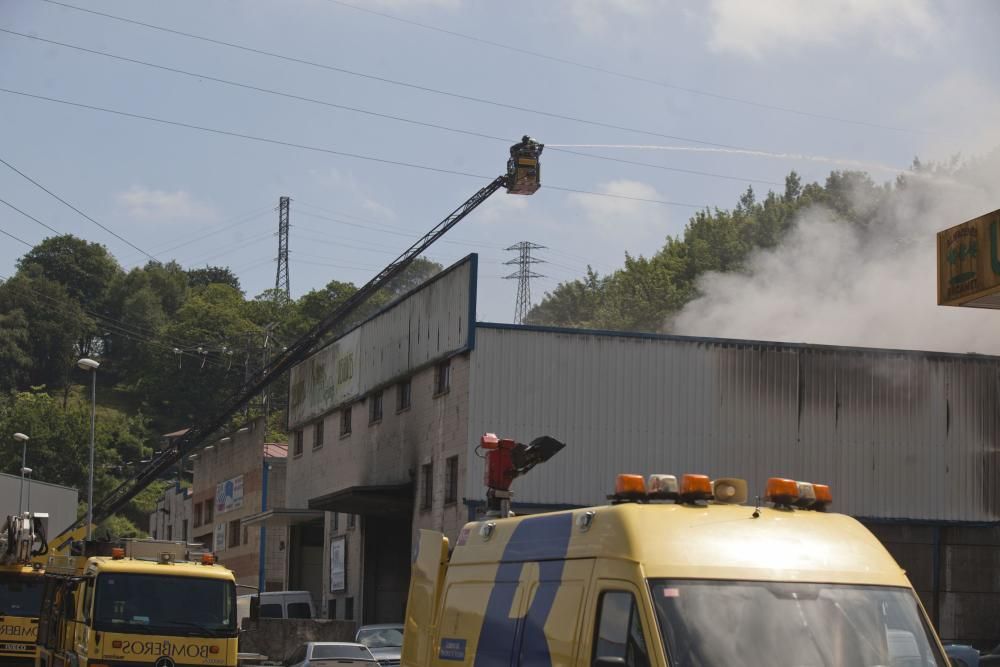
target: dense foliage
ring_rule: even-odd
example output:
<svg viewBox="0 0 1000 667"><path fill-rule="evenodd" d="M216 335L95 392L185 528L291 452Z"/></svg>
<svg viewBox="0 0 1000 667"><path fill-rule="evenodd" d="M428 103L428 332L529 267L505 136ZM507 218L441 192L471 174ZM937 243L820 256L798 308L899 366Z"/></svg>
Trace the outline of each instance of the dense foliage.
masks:
<svg viewBox="0 0 1000 667"><path fill-rule="evenodd" d="M815 183L803 185L798 175L794 171L786 177L784 193L769 192L760 200L752 188L746 190L732 210L702 210L692 217L680 238L667 237L664 246L649 257L626 255L623 268L603 277L591 270L582 278L562 283L529 312L528 323L559 326L655 332L669 328L669 319L698 294L698 279L709 271L727 272L741 269L752 251L776 247L791 227L797 213L810 206L823 205L835 211L852 224L861 225L870 223L879 203L889 191L889 187L876 184L867 174L856 172L832 172L823 186Z"/></svg>
<svg viewBox="0 0 1000 667"><path fill-rule="evenodd" d="M294 300L273 289L247 299L236 276L226 266L186 270L175 262L152 263L125 271L104 246L66 235L47 238L19 259L17 273L0 285L0 434L3 472L17 474L20 467L20 446L8 436L19 431L29 435L29 463L37 479L75 487L85 497L89 435L90 395L89 376L75 364L83 356L99 359L95 500L109 491L152 455L161 435L217 413L239 391L247 375L256 372L276 350L296 339L355 292L356 285L335 280ZM420 258L351 318L354 323L442 269L439 264ZM145 519L162 487L148 489L108 528L119 534L135 532ZM283 377L272 388L271 428L280 432L283 423L281 408L287 392Z"/></svg>

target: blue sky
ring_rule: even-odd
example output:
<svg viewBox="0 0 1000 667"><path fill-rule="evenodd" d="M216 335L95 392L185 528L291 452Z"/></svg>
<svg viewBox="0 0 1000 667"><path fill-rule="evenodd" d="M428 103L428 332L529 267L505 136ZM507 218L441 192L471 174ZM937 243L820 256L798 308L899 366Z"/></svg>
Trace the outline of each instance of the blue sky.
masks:
<svg viewBox="0 0 1000 667"><path fill-rule="evenodd" d="M457 0L350 0L364 8L589 65L713 94L705 95L618 77L428 30L326 0L236 0L220 1L74 0L79 6L356 72L549 113L789 157L626 148L581 148L572 150L736 177L724 179L598 160L547 150L543 155L543 188L531 198L497 194L434 248L429 256L447 265L470 252L480 252L479 319L510 322L516 292L502 248L526 239L546 246L533 297L583 273L587 264L604 273L620 266L624 253L652 254L668 235L679 234L694 208L556 191L546 185L703 206L731 207L752 178L757 192L777 188L791 168L813 181L841 164L803 156L871 164L874 177L889 180L918 154L924 160L981 152L1000 144L1000 62L996 45L1000 5L994 2L935 3L917 0L788 2L782 0L679 2L644 0L564 0L492 2ZM0 156L138 247L190 267L224 263L235 269L250 296L274 285L278 196L292 196L291 279L293 297L334 279L362 283L486 181L210 134L0 93ZM508 144L231 87L0 32L0 88L310 146L492 177L504 170ZM0 0L0 28L299 96L513 140L527 133L547 144L705 146L687 141L602 127L462 100L214 45L34 0ZM139 253L0 165L0 197L56 229L106 244L126 269L146 261ZM34 244L50 232L0 204L0 228ZM26 247L0 236L0 275L9 276ZM800 110L807 114L770 109L717 96Z"/></svg>

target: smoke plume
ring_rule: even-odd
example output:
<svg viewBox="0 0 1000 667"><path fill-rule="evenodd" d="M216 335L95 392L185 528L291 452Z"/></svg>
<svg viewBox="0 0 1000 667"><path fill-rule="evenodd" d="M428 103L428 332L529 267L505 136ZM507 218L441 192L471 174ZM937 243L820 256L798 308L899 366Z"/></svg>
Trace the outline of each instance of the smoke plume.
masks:
<svg viewBox="0 0 1000 667"><path fill-rule="evenodd" d="M753 254L742 273L709 273L699 282L700 297L688 304L669 326L673 333L707 336L854 346L1000 354L1000 311L937 306L936 284L936 232L1000 207L1000 150L953 170L906 174L906 187L896 187L875 201L862 201L869 194L860 190L853 193L855 210L867 211L860 223L847 221L830 209L815 206L801 213L779 247Z"/></svg>

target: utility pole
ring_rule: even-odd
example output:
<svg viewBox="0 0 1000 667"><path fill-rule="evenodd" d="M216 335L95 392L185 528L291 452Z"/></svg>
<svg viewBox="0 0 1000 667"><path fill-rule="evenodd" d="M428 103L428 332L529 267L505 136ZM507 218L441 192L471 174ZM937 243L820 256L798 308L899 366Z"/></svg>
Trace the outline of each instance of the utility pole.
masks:
<svg viewBox="0 0 1000 667"><path fill-rule="evenodd" d="M532 264L544 263L545 261L532 257L532 250L546 249L545 247L528 241L523 241L504 249L508 251L517 251L519 256L504 263L506 265L516 265L518 270L503 278L518 280L518 289L514 321L518 324L522 324L531 306L530 279L545 277L531 270Z"/></svg>
<svg viewBox="0 0 1000 667"><path fill-rule="evenodd" d="M282 195L279 199L279 222L278 239L279 243L275 289L282 290L285 294L286 298L290 298L289 265L289 250L288 246L289 236L289 220L290 198Z"/></svg>

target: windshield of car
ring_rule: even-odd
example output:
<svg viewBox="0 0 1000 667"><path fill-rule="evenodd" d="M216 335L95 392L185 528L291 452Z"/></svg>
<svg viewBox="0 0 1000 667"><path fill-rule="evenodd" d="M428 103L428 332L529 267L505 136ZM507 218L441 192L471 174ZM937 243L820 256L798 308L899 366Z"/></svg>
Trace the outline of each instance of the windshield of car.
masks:
<svg viewBox="0 0 1000 667"><path fill-rule="evenodd" d="M649 582L658 619L671 664L675 667L718 667L724 665L755 667L943 667L949 664L940 654L921 616L914 593L908 589L889 587L793 583L683 580L656 580Z"/></svg>
<svg viewBox="0 0 1000 667"><path fill-rule="evenodd" d="M372 661L373 657L366 647L356 644L316 644L313 648L311 657L314 659L343 659Z"/></svg>
<svg viewBox="0 0 1000 667"><path fill-rule="evenodd" d="M357 641L371 648L388 648L401 647L403 638L403 627L388 627L386 628L363 628L359 631Z"/></svg>
<svg viewBox="0 0 1000 667"><path fill-rule="evenodd" d="M229 580L158 575L109 573L98 575L94 613L94 627L99 630L128 633L165 634L192 636L227 636L235 633L235 585Z"/></svg>
<svg viewBox="0 0 1000 667"><path fill-rule="evenodd" d="M41 576L34 576L2 575L0 579L0 616L38 617L43 593L43 580Z"/></svg>

